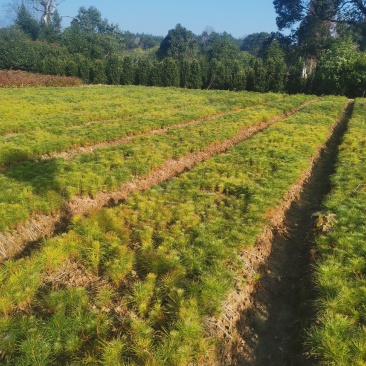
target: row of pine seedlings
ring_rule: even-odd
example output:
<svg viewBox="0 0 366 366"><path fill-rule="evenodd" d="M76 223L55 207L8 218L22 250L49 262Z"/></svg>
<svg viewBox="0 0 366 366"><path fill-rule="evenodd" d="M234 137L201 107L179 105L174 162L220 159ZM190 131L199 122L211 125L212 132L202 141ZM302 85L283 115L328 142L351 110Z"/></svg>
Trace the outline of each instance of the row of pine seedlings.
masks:
<svg viewBox="0 0 366 366"><path fill-rule="evenodd" d="M247 246L252 246L269 221L267 213L279 206L290 188L311 165L312 157L326 142L347 101L340 97L324 97L296 114L273 125L264 131L167 182L153 187L147 191L133 194L118 207L91 212L87 217L75 217L69 232L45 241L39 249L26 256L4 262L0 268L0 359L4 365L170 365L209 364L215 353L216 340L205 334L205 318L220 315L222 301L234 285L234 279L242 264L237 252ZM348 211L353 220L359 219L352 212ZM363 275L355 272L353 276L361 279Z"/></svg>
<svg viewBox="0 0 366 366"><path fill-rule="evenodd" d="M318 313L316 325L310 333L310 339L316 352L326 365L365 365L366 357L366 209L366 104L364 99L356 99L353 115L349 123L349 128L340 147L336 172L332 178L333 189L324 203L324 211L321 216L319 224L323 231L317 240L319 262L316 268L316 281L319 297L317 304Z"/></svg>
<svg viewBox="0 0 366 366"><path fill-rule="evenodd" d="M52 214L60 210L65 201L69 201L76 196L94 196L101 192L117 191L124 183L131 181L134 177L147 175L156 169L168 159L178 159L186 154L202 150L215 143L223 141L234 136L241 130L245 128L273 118L298 107L306 101L315 97L303 96L293 96L250 108L244 108L236 113L224 115L220 117L182 128L176 128L161 134L149 134L142 136L137 136L126 143L103 147L95 150L91 153L77 154L68 159L57 157L40 161L32 157L21 162L9 164L3 168L0 182L2 189L0 193L0 215L5 218L0 223L0 231L11 228L18 223L27 220L35 212L42 214ZM219 123L221 128L216 128Z"/></svg>
<svg viewBox="0 0 366 366"><path fill-rule="evenodd" d="M163 127L251 106L283 98L283 94L263 94L248 92L239 93L235 96L229 98L226 92L215 92L205 95L203 91L171 90L167 91L162 88L153 88L149 97L143 87L129 87L125 89L103 86L83 91L77 88L61 89L53 89L52 93L46 88L39 88L36 95L31 89L17 90L0 90L0 95L2 102L0 106L0 134L5 137L0 143L0 166L9 164L29 158L36 158L44 154L66 151L75 146L84 146L120 138Z"/></svg>
<svg viewBox="0 0 366 366"><path fill-rule="evenodd" d="M0 90L0 94L4 102L0 106L0 131L2 138L0 144L0 187L0 215L3 219L0 223L0 231L11 229L18 223L28 220L32 214L52 214L59 211L64 201L68 201L75 195L92 195L100 191L111 191L119 188L122 183L141 172L145 173L159 165L164 159L180 154L177 150L186 140L183 129L170 137L159 136L139 137L127 144L97 150L94 154L77 154L68 160L58 157L39 161L40 157L54 153L66 151L76 146L87 146L102 142L109 142L111 138L124 138L200 118L237 109L244 109L249 106L284 98L279 94L238 93L237 97L230 101L225 93L213 93L206 96L201 90L190 94L183 90L167 91L163 89L157 89L147 98L144 88L134 87L124 89L111 87L105 88L96 87L85 91L77 89L54 89L51 94L49 89L39 89L36 95L29 89L20 90L21 95L14 94L13 90L9 90L10 95L5 94L4 90ZM186 149L195 150L194 141L185 142ZM177 99L187 107L180 109L176 103ZM151 145L157 146L157 151L150 151ZM154 156L154 161L147 160L147 156ZM14 102L15 108L8 108ZM195 131L202 134L206 131Z"/></svg>

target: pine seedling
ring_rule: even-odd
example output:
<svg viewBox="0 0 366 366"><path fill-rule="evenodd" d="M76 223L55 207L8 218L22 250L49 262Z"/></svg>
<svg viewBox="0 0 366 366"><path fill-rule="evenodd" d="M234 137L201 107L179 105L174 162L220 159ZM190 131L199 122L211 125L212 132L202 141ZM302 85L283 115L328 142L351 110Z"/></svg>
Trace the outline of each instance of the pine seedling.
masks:
<svg viewBox="0 0 366 366"><path fill-rule="evenodd" d="M145 317L147 315L154 293L156 281L156 275L151 273L147 275L147 276L144 282L138 281L140 282L135 283L133 287L132 294L130 297L130 301L136 309L141 317Z"/></svg>
<svg viewBox="0 0 366 366"><path fill-rule="evenodd" d="M123 355L127 348L126 343L126 339L122 337L118 337L110 341L102 343L102 351L101 364L104 366L123 366L127 365L123 362Z"/></svg>
<svg viewBox="0 0 366 366"><path fill-rule="evenodd" d="M131 344L129 348L133 355L139 365L148 365L153 359L154 352L153 345L153 330L148 322L140 319L134 319L131 324L132 332Z"/></svg>
<svg viewBox="0 0 366 366"><path fill-rule="evenodd" d="M25 365L29 366L33 365L38 366L50 366L53 364L54 360L51 355L52 353L52 349L51 345L48 340L43 334L36 331L30 330L25 340L20 343L19 349L22 355L19 360L22 362L17 362L18 365Z"/></svg>

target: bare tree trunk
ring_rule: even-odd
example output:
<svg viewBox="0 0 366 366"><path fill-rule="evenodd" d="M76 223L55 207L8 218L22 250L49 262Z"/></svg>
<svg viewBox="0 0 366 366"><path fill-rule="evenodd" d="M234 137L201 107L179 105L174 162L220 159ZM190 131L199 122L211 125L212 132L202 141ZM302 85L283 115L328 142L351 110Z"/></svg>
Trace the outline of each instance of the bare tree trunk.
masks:
<svg viewBox="0 0 366 366"><path fill-rule="evenodd" d="M33 0L34 4L35 2L34 9L36 10L43 13L42 17L43 23L47 26L51 25L52 19L52 17L57 8L57 7L63 0L58 1L56 0ZM37 6L41 6L40 8Z"/></svg>

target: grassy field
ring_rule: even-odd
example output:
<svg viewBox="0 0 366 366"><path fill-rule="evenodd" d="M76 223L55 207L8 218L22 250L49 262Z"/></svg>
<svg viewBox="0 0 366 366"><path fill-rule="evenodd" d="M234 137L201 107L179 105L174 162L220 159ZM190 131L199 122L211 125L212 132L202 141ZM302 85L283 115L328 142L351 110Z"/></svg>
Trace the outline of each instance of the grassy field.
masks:
<svg viewBox="0 0 366 366"><path fill-rule="evenodd" d="M319 312L316 323L310 335L310 339L316 352L326 365L366 365L366 333L365 329L366 311L366 283L365 279L366 261L366 183L365 179L366 163L366 107L365 100L357 99L355 105L354 112L349 124L349 129L341 145L336 172L332 179L333 188L324 205L324 211L317 217L319 228L322 232L317 239L317 246L319 259L316 269L316 281L319 294L317 305Z"/></svg>
<svg viewBox="0 0 366 366"><path fill-rule="evenodd" d="M46 240L23 256L5 261L0 267L0 360L6 365L166 365L210 364L214 356L215 340L204 332L207 317L220 315L222 302L232 288L239 269L244 264L238 254L241 249L253 246L264 228L271 225L271 215L281 204L291 188L311 166L313 159L327 140L348 100L341 97L324 97L287 118L280 120L254 136L199 164L191 170L144 192L136 192L116 207L92 211L85 217L74 217L70 228L63 234ZM60 148L38 151L33 138L19 147L27 151L23 159L9 157L0 173L5 188L1 193L2 230L8 230L35 214L56 212L62 203L75 197L116 189L133 178L149 174L165 161L206 149L210 145L227 140L249 126L281 116L315 97L196 91L168 89L124 88L79 88L65 95L64 107L57 112L50 107L64 90L39 90L38 97L31 98L32 91L24 89L24 98L18 97L34 111L15 119L14 111L9 111L2 124L3 140L13 135L31 136L46 130L61 141ZM130 142L94 150L88 154L76 154L69 158L37 159L41 154L59 151L85 143L105 141L167 125L173 127L165 134L137 136ZM209 116L216 117L184 128L173 128L177 124ZM77 127L84 131L86 140L72 140ZM43 98L49 98L49 108L43 107L37 115L37 108ZM100 139L96 141L87 132L92 125ZM2 155L7 154L7 148L2 140ZM112 125L122 129L114 135ZM116 125L102 122L116 119ZM10 91L5 98L17 97ZM80 100L80 115L76 112ZM217 116L233 110L237 112ZM120 111L121 106L130 112Z"/></svg>

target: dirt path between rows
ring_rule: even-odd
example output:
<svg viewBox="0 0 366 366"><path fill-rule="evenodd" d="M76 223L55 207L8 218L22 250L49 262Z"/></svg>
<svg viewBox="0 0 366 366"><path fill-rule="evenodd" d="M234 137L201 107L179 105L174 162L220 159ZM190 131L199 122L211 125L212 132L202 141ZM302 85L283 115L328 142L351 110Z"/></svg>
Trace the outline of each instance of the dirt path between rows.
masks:
<svg viewBox="0 0 366 366"><path fill-rule="evenodd" d="M334 172L338 151L338 147L345 132L353 109L353 101L350 100L337 127L315 161L313 167L290 190L289 199L273 218L273 227L265 233L257 243L255 249L241 253L245 266L243 272L248 281L247 285L236 289L224 306L226 314L218 321L216 320L214 329L221 333L221 340L217 358L219 365L244 366L306 366L318 364L304 345L305 333L312 321L314 313L314 301L316 294L312 285L312 264L316 259L316 251L314 247L314 218L312 214L322 210L322 202L331 189L330 177Z"/></svg>
<svg viewBox="0 0 366 366"><path fill-rule="evenodd" d="M40 244L40 240L67 231L69 225L72 219L76 215L84 215L93 209L98 209L115 206L128 197L131 193L148 189L152 186L167 181L184 172L191 169L197 164L202 162L217 154L223 153L239 143L287 117L296 113L307 106L319 99L315 99L305 103L299 107L282 115L278 116L267 122L261 122L243 129L233 137L222 142L213 144L204 150L188 154L176 160L169 159L151 173L144 177L139 177L123 185L119 190L112 192L100 192L94 198L84 197L76 197L69 202L64 202L64 206L60 212L52 216L48 215L40 215L36 216L24 224L18 226L16 232L4 234L0 234L0 262L18 255L25 255L29 254L23 250L27 247L30 250Z"/></svg>

